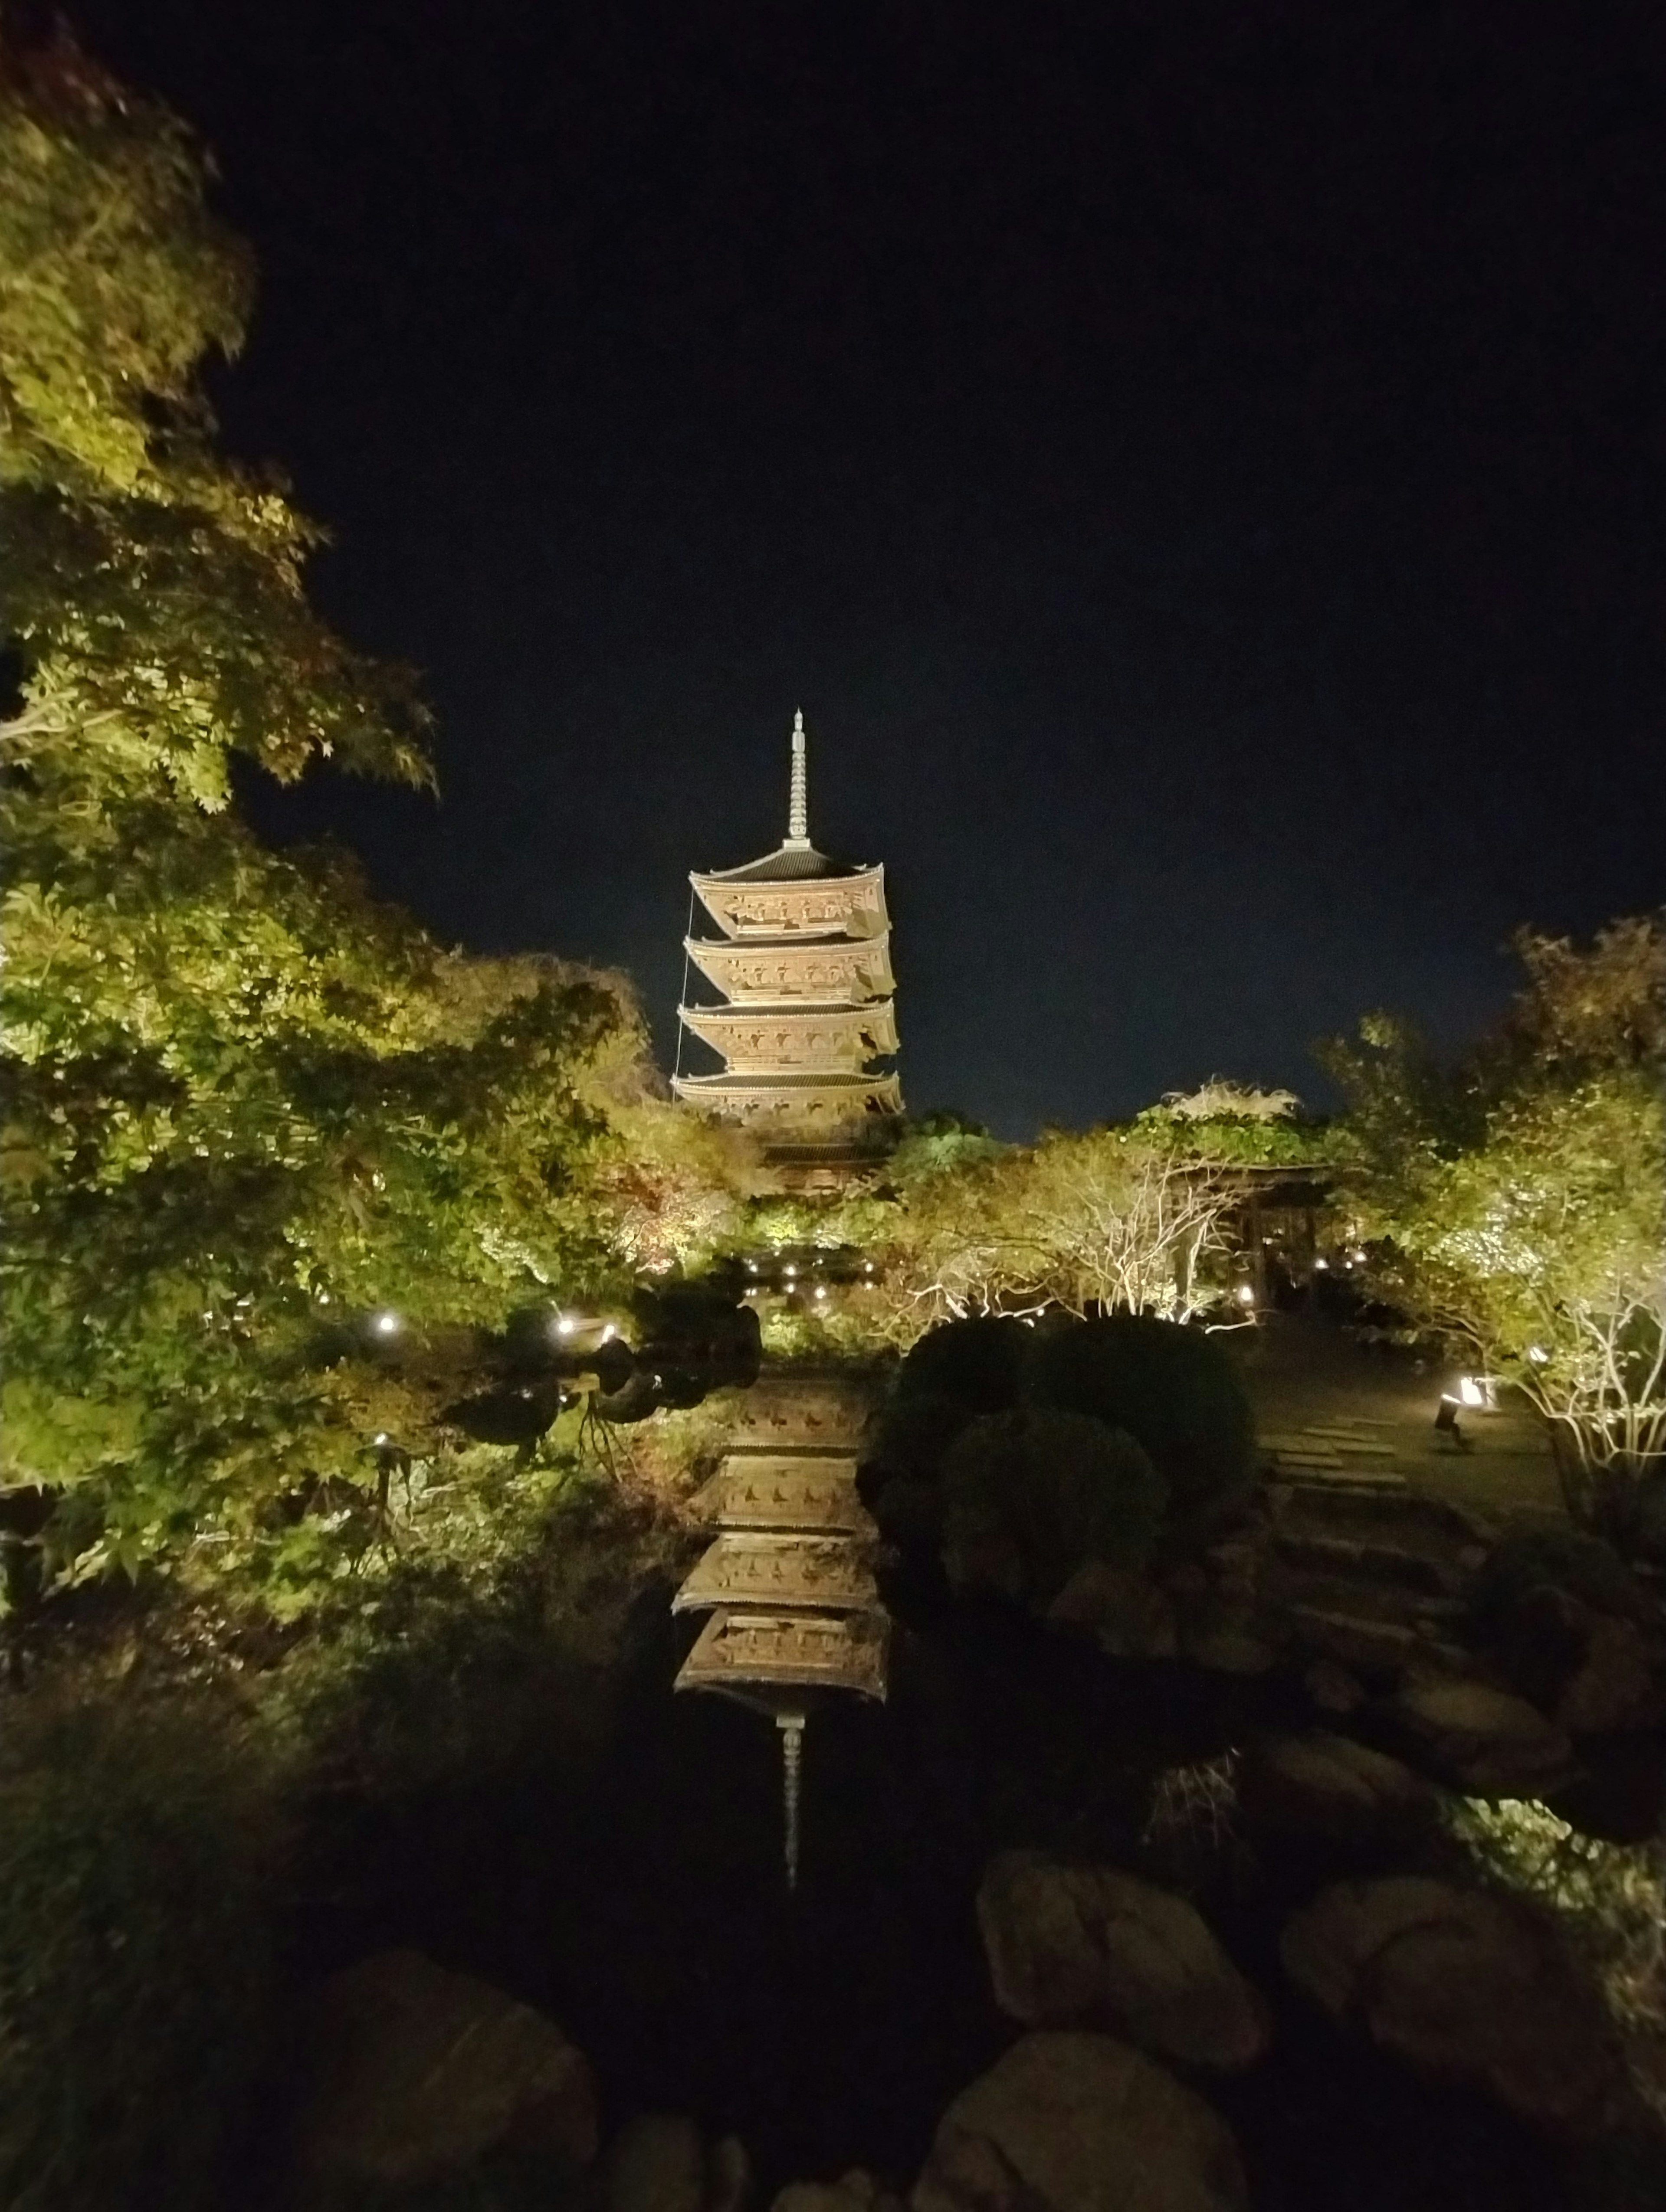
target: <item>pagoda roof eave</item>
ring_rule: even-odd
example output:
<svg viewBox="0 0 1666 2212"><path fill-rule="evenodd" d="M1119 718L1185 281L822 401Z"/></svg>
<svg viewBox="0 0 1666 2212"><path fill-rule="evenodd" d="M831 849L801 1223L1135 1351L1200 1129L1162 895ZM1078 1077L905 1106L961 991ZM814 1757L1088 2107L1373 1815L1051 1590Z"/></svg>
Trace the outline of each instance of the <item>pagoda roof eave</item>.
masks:
<svg viewBox="0 0 1666 2212"><path fill-rule="evenodd" d="M881 1089L900 1079L891 1071L872 1075L842 1069L818 1072L783 1071L771 1073L726 1073L703 1076L680 1076L672 1079L678 1090L702 1091L769 1092L787 1090L823 1090L854 1091Z"/></svg>
<svg viewBox="0 0 1666 2212"><path fill-rule="evenodd" d="M741 958L785 951L801 951L811 957L849 948L868 949L888 945L891 933L888 926L867 937L841 933L812 936L806 934L763 936L684 938L684 951L697 959L702 952L728 954Z"/></svg>
<svg viewBox="0 0 1666 2212"><path fill-rule="evenodd" d="M810 847L786 842L775 851L728 870L690 871L690 881L697 886L702 882L713 884L784 883L852 879L884 872L882 865L842 862Z"/></svg>

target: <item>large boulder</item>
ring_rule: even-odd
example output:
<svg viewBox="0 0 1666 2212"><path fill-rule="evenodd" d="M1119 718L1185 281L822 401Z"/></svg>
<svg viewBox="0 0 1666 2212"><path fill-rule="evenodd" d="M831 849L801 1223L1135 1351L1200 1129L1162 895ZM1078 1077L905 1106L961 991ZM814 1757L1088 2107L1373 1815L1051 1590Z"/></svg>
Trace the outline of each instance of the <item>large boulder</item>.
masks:
<svg viewBox="0 0 1666 2212"><path fill-rule="evenodd" d="M1246 1826L1262 1836L1359 1846L1397 1842L1414 1835L1431 1823L1438 1801L1432 1785L1395 1759L1333 1733L1314 1729L1303 1735L1268 1737L1250 1747L1239 1768L1239 1802Z"/></svg>
<svg viewBox="0 0 1666 2212"><path fill-rule="evenodd" d="M539 2152L578 2164L592 2159L597 2148L596 2094L589 2063L551 2020L482 1980L441 1968L417 1952L397 1949L377 1954L329 1979L319 1993L312 2031L313 2077L298 2118L295 2150L304 2201L350 2190L409 2188L463 2170L495 2150Z"/></svg>
<svg viewBox="0 0 1666 2212"><path fill-rule="evenodd" d="M1660 1651L1634 1621L1611 1615L1593 1616L1581 1662L1565 1686L1554 1711L1558 1723L1572 1735L1639 1731L1657 1728L1666 1717L1666 1671L1662 1670Z"/></svg>
<svg viewBox="0 0 1666 2212"><path fill-rule="evenodd" d="M1225 2123L1195 2094L1127 2044L1088 2033L1038 2032L1025 2036L948 2107L912 2197L913 2212L1247 2212L1248 2193L1236 2143Z"/></svg>
<svg viewBox="0 0 1666 2212"><path fill-rule="evenodd" d="M1598 2132L1613 2120L1623 2100L1623 2075L1598 1997L1574 1971L1557 1942L1538 1922L1492 1896L1420 1876L1336 1884L1292 1917L1280 1946L1286 1973L1333 2019L1361 2023L1380 2047L1432 2077L1485 2089L1524 2120L1555 2133L1577 2136Z"/></svg>
<svg viewBox="0 0 1666 2212"><path fill-rule="evenodd" d="M902 2200L885 2190L866 2169L853 2168L832 2184L801 2182L787 2185L775 2197L770 2212L904 2212Z"/></svg>
<svg viewBox="0 0 1666 2212"><path fill-rule="evenodd" d="M1129 1658L1174 1658L1179 1648L1175 1606L1168 1592L1154 1582L1144 1569L1091 1559L1079 1565L1047 1610L1049 1626L1095 1641L1109 1656Z"/></svg>
<svg viewBox="0 0 1666 2212"><path fill-rule="evenodd" d="M1384 1708L1384 1719L1408 1755L1426 1765L1440 1780L1468 1795L1492 1798L1541 1797L1567 1782L1577 1771L1567 1734L1522 1698L1474 1680L1459 1680L1413 1684L1402 1690Z"/></svg>
<svg viewBox="0 0 1666 2212"><path fill-rule="evenodd" d="M628 2121L608 2147L604 2161L605 2212L701 2212L708 2195L707 2159L700 2131L693 2119L676 2113L642 2113Z"/></svg>
<svg viewBox="0 0 1666 2212"><path fill-rule="evenodd" d="M1114 2028L1141 2047L1190 2063L1227 2069L1246 2067L1263 2055L1269 2037L1267 2011L1192 1905L1183 1898L1113 1869L1067 1864L1039 1851L1019 1850L1000 1853L989 1863L978 1892L977 1911L996 2002L1011 2016L1032 2027L1087 2024Z"/></svg>

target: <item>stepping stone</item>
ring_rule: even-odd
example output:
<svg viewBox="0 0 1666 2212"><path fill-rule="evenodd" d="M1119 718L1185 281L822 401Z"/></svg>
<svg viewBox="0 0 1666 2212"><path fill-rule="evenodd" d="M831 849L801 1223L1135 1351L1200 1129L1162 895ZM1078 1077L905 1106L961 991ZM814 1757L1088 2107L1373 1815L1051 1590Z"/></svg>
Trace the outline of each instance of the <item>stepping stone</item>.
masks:
<svg viewBox="0 0 1666 2212"><path fill-rule="evenodd" d="M1289 1489L1299 1493L1304 1492L1315 1496L1326 1494L1383 1495L1404 1496L1409 1494L1407 1479L1402 1473L1388 1468L1339 1468L1329 1475L1310 1468L1280 1479Z"/></svg>

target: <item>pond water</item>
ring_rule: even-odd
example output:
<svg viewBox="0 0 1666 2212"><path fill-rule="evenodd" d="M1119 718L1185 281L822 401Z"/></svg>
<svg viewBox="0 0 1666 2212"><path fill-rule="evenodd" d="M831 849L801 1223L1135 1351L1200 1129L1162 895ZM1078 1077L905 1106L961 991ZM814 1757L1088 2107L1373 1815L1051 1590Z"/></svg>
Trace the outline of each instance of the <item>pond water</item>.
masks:
<svg viewBox="0 0 1666 2212"><path fill-rule="evenodd" d="M1165 1766L1218 1753L1260 1722L1311 1722L1292 1688L1162 1666L1115 1664L1000 1613L936 1612L897 1630L888 1706L830 1705L814 1715L806 1741L803 1877L793 1896L781 1878L779 1743L769 1722L715 1698L672 1696L669 1686L694 1625L672 1625L655 1593L640 1609L617 1727L599 1765L581 1789L532 1774L484 1788L344 1813L325 1843L303 1964L321 1970L396 1941L494 1981L550 2012L597 2065L609 2128L645 2108L691 2112L708 2133L739 2132L757 2164L762 2206L789 2179L830 2179L856 2163L905 2189L920 2166L941 2110L1017 2033L992 2004L972 1905L980 1873L992 1850L1018 1843L1061 1848L1164 1875L1140 1848L1154 1776ZM1480 2099L1426 2088L1363 2042L1330 2029L1282 1984L1275 1960L1279 1926L1316 1875L1198 1847L1206 1911L1277 2014L1272 2055L1246 2076L1196 2081L1239 2133L1257 2212L1562 2212L1557 2163L1526 2130Z"/></svg>

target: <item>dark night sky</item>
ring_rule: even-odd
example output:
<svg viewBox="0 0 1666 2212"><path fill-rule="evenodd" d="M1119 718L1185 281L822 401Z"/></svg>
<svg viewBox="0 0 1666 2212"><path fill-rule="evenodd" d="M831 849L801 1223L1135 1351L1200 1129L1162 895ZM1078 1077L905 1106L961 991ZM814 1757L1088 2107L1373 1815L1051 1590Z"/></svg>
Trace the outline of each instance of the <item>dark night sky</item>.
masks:
<svg viewBox="0 0 1666 2212"><path fill-rule="evenodd" d="M1386 1003L1456 1038L1500 1002L1513 923L1581 930L1666 898L1666 13L1657 4L1355 5L1339 0L1084 0L1084 5L585 0L85 0L75 11L103 58L187 114L219 154L226 210L258 249L263 300L245 360L218 387L229 442L281 462L337 540L316 575L321 603L356 642L420 664L438 712L442 804L327 783L258 809L275 835L338 830L377 882L449 939L622 962L642 982L668 1057L690 866L738 863L779 838L791 709L806 710L818 841L891 866L909 1103L959 1104L1010 1132L1114 1115L1217 1071L1316 1091L1309 1042Z"/></svg>

